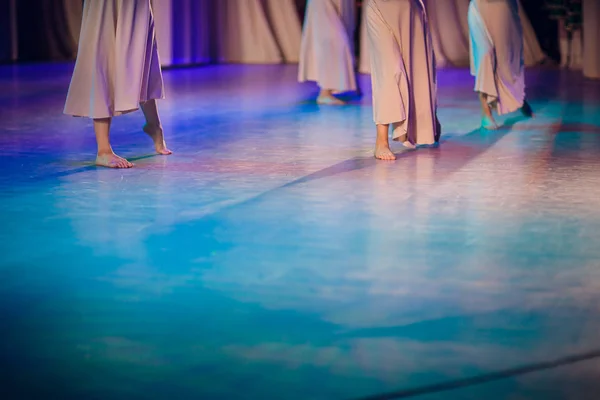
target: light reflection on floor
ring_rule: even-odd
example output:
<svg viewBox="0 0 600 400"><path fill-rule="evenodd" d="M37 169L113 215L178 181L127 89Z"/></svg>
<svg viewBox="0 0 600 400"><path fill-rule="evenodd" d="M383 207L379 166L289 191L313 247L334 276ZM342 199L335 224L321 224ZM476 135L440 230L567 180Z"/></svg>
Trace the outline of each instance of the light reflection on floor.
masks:
<svg viewBox="0 0 600 400"><path fill-rule="evenodd" d="M11 366L3 390L19 390L19 400L44 390L46 398L150 399L175 398L248 399L346 399L471 377L599 349L600 263L600 85L572 74L549 70L529 71L528 87L537 118L528 122L514 115L504 119L505 127L497 132L479 132L477 107L467 70L440 71L440 118L445 128L441 147L403 153L395 163L376 162L371 156L373 137L368 76L361 79L366 95L344 107L318 107L311 100L315 88L296 84L294 66L224 66L165 72L169 98L160 105L173 157L154 157L141 131L141 114L122 116L114 122L115 149L136 161L137 168L122 172L91 167L94 145L90 122L61 115L71 65L0 67L0 196L3 228L0 232L0 310L3 364ZM419 399L592 399L599 390L600 361L594 360Z"/></svg>

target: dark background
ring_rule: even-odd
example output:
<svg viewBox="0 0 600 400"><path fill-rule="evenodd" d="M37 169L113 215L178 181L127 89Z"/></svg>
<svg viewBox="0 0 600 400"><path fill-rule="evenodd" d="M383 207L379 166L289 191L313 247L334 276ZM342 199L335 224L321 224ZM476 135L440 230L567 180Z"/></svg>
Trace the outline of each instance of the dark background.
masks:
<svg viewBox="0 0 600 400"><path fill-rule="evenodd" d="M61 0L16 0L17 9L18 55L18 62L53 61L73 60L75 55L72 43L65 40L66 34L66 21L64 21L63 4ZM559 61L558 36L556 22L548 18L548 14L544 7L544 0L520 0L535 31L541 46L547 56L555 61ZM0 62L6 63L11 62L10 7L10 0L0 0ZM301 14L304 9L303 1L299 0L297 5ZM356 40L358 39L358 30Z"/></svg>

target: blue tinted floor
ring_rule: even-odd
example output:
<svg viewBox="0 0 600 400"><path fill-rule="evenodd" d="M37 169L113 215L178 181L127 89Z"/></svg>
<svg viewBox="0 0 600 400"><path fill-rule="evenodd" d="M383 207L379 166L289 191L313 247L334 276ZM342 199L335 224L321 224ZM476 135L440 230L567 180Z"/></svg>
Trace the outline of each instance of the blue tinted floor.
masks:
<svg viewBox="0 0 600 400"><path fill-rule="evenodd" d="M94 138L89 121L61 115L72 66L59 64L0 68L0 213L0 358L2 399L291 399L352 399L397 391L396 395L427 400L452 399L597 399L600 392L600 108L600 84L570 73L551 70L528 70L528 91L538 118L523 121L517 114L500 119L505 126L497 132L480 132L478 106L467 69L440 71L440 118L445 130L441 147L408 152L398 148L397 162L375 162L368 76L361 77L365 96L341 108L314 105L315 87L296 84L296 66L224 66L165 71L168 99L159 104L173 157L152 156L152 145L141 131L143 120L140 112L117 118L112 126L115 149L137 163L132 171L93 168ZM472 385L479 377L527 367L529 374L506 373L501 380ZM578 355L578 361L548 368L547 362ZM455 390L434 385L446 382L468 382Z"/></svg>

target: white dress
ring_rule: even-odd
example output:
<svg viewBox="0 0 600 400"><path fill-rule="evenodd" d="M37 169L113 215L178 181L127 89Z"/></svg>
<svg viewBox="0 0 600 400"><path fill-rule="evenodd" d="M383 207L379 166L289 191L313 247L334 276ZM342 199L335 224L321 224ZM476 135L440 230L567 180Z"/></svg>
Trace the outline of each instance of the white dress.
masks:
<svg viewBox="0 0 600 400"><path fill-rule="evenodd" d="M437 65L439 67L450 65L458 67L463 66L468 66L470 61L469 50L469 37L468 16L469 0L424 0L427 11ZM536 65L545 60L546 56L542 50L534 30L524 10L519 1L519 13L522 23L524 47L524 60L526 66ZM370 73L370 68L368 52L368 42L366 38L366 27L364 22L361 27L359 72L366 74Z"/></svg>
<svg viewBox="0 0 600 400"><path fill-rule="evenodd" d="M154 22L150 0L86 0L84 4L82 23L76 63L66 101L64 112L69 115L94 118L108 118L139 109L139 103L164 97L163 78L155 39Z"/></svg>
<svg viewBox="0 0 600 400"><path fill-rule="evenodd" d="M284 59L270 26L266 11L261 0L217 0L218 33L216 40L218 44L219 61L227 63L268 64L275 64L282 63Z"/></svg>
<svg viewBox="0 0 600 400"><path fill-rule="evenodd" d="M497 103L496 111L501 115L515 111L522 107L525 99L524 56L522 27L520 20L517 0L471 0L468 17L469 21L471 48L471 73L475 78L474 91L487 94L489 103Z"/></svg>
<svg viewBox="0 0 600 400"><path fill-rule="evenodd" d="M308 0L303 30L299 64L298 82L312 81L317 83L319 87L340 92L356 91L357 87L353 49L353 37L356 24L356 9L355 0Z"/></svg>
<svg viewBox="0 0 600 400"><path fill-rule="evenodd" d="M437 94L435 61L426 12L421 0L367 0L365 13L371 66L374 123L379 124L393 124L393 140L408 141L414 144L430 145L438 141L441 129L437 117Z"/></svg>
<svg viewBox="0 0 600 400"><path fill-rule="evenodd" d="M294 0L266 0L265 6L272 31L285 62L288 63L298 63L301 43L302 25L296 7Z"/></svg>

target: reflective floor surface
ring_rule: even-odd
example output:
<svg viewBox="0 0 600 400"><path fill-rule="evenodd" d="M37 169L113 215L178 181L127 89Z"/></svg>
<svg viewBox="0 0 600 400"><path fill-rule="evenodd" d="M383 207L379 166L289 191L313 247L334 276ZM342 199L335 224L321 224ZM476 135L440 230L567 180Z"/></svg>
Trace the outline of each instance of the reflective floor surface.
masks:
<svg viewBox="0 0 600 400"><path fill-rule="evenodd" d="M61 115L72 64L0 67L0 212L0 320L3 399L305 399L416 398L424 400L597 399L600 387L600 82L586 81L577 74L550 70L528 70L528 94L538 117L527 121L515 114L501 119L504 128L494 132L480 132L478 107L468 70L440 70L440 118L445 131L440 147L398 152L396 162L377 162L372 156L374 132L368 76L361 77L365 95L340 108L315 105L316 87L296 84L296 66L220 66L165 71L168 99L159 104L173 157L155 156L143 132L141 112L117 118L112 126L115 149L137 163L131 171L94 168L94 140L90 121Z"/></svg>

